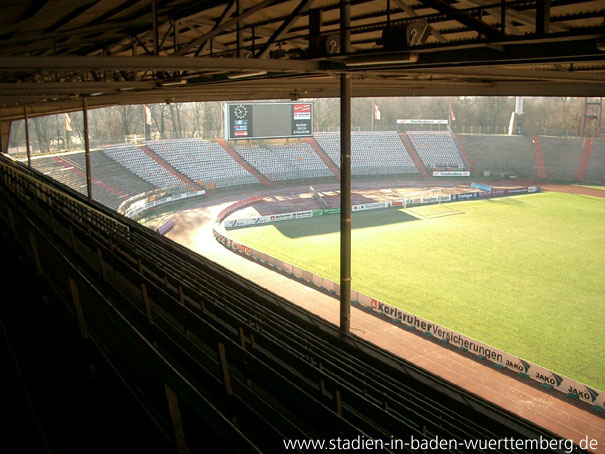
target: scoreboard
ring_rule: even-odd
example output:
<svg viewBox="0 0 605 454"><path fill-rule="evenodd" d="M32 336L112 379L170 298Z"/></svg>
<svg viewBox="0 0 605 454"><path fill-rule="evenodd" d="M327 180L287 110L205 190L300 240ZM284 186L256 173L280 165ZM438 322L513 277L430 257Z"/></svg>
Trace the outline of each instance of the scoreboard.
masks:
<svg viewBox="0 0 605 454"><path fill-rule="evenodd" d="M305 102L285 102L281 103L242 103L226 104L225 113L225 139L229 140L307 137L313 135L313 103Z"/></svg>

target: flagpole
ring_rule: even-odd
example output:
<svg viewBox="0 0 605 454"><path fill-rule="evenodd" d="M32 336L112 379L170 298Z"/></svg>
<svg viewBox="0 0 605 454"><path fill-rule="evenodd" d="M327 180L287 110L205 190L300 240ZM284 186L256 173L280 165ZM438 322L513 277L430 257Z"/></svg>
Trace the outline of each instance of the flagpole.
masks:
<svg viewBox="0 0 605 454"><path fill-rule="evenodd" d="M70 146L70 139L68 131L68 114L66 113L64 113L64 123L65 123L64 127L65 133L64 131L65 137L65 149L68 150L69 150Z"/></svg>
<svg viewBox="0 0 605 454"><path fill-rule="evenodd" d="M147 105L143 103L144 125L144 132L145 140L151 140L151 113Z"/></svg>

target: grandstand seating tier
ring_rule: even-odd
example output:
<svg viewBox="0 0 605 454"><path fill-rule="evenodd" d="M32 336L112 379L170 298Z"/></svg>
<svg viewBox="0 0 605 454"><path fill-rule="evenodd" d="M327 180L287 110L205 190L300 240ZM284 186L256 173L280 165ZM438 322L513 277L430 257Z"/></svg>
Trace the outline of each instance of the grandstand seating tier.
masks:
<svg viewBox="0 0 605 454"><path fill-rule="evenodd" d="M258 145L240 146L235 146L235 151L241 155L244 159L272 181L280 181L297 179L329 177L332 173L307 142L301 142L294 145L287 144L281 145L270 145L262 146Z"/></svg>
<svg viewBox="0 0 605 454"><path fill-rule="evenodd" d="M396 132L352 132L351 137L351 175L373 175L406 174L419 173L401 140ZM317 142L337 166L340 161L340 133L320 132L313 135Z"/></svg>
<svg viewBox="0 0 605 454"><path fill-rule="evenodd" d="M181 188L185 183L133 144L115 144L90 153L93 199L115 210L125 199L158 188ZM234 187L259 183L258 179L242 166L218 143L200 139L176 139L146 142L145 146L177 171L198 184L219 188ZM330 177L335 175L307 141L277 145L261 144L237 145L233 147L242 158L269 180L279 182ZM352 175L379 175L418 174L418 170L397 132L377 132L355 132L351 134ZM510 173L531 177L535 175L536 164L532 150L531 138L520 136L493 136L459 135L460 140L471 159L477 163L477 170ZM464 168L464 161L450 132L416 132L407 133L411 143L426 166ZM83 152L33 159L32 166L82 194L86 194L85 160ZM553 178L572 179L577 170L582 148L582 139L546 138L542 138L545 164ZM602 183L605 177L605 140L595 139L588 163L585 181ZM316 142L337 166L340 161L340 134L336 132L320 132L313 135Z"/></svg>
<svg viewBox="0 0 605 454"><path fill-rule="evenodd" d="M446 132L432 131L428 132L422 131L409 131L407 134L415 149L425 165L432 168L453 168L464 169L465 165L452 133L448 131Z"/></svg>
<svg viewBox="0 0 605 454"><path fill-rule="evenodd" d="M183 185L182 181L173 175L147 155L140 149L132 144L117 144L104 147L103 152L109 157L142 179L157 187L174 187Z"/></svg>
<svg viewBox="0 0 605 454"><path fill-rule="evenodd" d="M221 146L214 142L198 139L175 139L160 141L148 141L145 145L151 150L177 170L195 182L204 184L213 183L218 188L256 183L257 179L232 159Z"/></svg>
<svg viewBox="0 0 605 454"><path fill-rule="evenodd" d="M122 166L118 166L102 152L96 151L90 153L92 189L92 196L94 200L112 209L116 210L123 201L132 196L152 190L154 186L135 175ZM73 153L68 155L44 157L32 160L32 165L35 169L49 176L84 195L87 193L85 171L85 158L83 153Z"/></svg>

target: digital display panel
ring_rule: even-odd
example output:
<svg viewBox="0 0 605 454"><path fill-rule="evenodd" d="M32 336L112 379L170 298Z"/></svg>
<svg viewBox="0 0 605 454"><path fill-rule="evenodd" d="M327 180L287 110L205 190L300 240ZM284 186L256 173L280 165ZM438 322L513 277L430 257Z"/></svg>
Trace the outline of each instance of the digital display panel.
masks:
<svg viewBox="0 0 605 454"><path fill-rule="evenodd" d="M225 139L230 140L285 138L313 136L313 104L308 102L291 102L289 103L241 103L227 104L225 111Z"/></svg>

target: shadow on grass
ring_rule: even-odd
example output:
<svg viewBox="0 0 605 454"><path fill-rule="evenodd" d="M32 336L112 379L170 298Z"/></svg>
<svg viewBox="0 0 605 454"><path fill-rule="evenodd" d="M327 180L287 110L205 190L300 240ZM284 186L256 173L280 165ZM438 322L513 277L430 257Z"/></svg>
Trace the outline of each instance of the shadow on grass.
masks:
<svg viewBox="0 0 605 454"><path fill-rule="evenodd" d="M278 222L272 224L281 234L289 238L297 238L327 234L340 232L340 216L336 214L323 216ZM383 209L353 213L352 220L352 228L353 230L420 220L422 218L394 209ZM249 229L267 227L267 225L248 226L238 227Z"/></svg>
<svg viewBox="0 0 605 454"><path fill-rule="evenodd" d="M520 196L525 196L528 194L519 194L519 196L498 197L485 199L489 204L493 204L516 205L528 205L525 201L520 198Z"/></svg>

